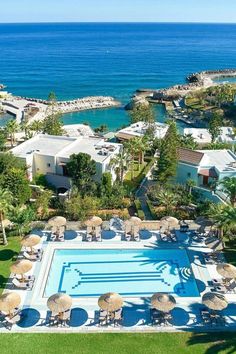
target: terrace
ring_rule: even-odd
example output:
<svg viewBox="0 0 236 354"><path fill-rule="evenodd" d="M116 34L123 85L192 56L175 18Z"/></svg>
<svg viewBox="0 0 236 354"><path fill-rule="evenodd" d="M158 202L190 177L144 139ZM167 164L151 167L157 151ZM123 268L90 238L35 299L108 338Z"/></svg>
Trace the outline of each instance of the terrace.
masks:
<svg viewBox="0 0 236 354"><path fill-rule="evenodd" d="M117 332L131 333L136 332L149 332L216 331L236 329L236 294L234 288L226 287L223 282L223 277L217 272L217 265L224 264L225 260L222 252L216 252L219 243L215 237L208 233L209 229L204 233L200 232L199 225L190 224L188 229L184 229L177 225L170 227L172 236L168 233L164 233L158 222L149 224L153 230L148 230L148 223L132 226L129 221L125 223L125 228L121 227L115 220L102 229L95 225L95 234L90 226L78 231L70 230L69 224L66 230L60 230L63 234L63 238L54 239L55 230L34 231L39 237L38 252L43 256L38 258L26 274L27 278L33 280L33 287L26 290L14 288L12 280L15 276L11 274L6 286L5 293L10 291L20 295L20 318L8 329L2 324L0 328L0 332L22 332L43 333L59 332L68 333L79 332L84 333ZM98 297L109 291L114 291L120 294L123 299L122 321L117 325L111 319L102 326L99 320L99 314ZM50 321L50 312L47 305L49 297L59 291L72 297L72 306L69 320L66 325L58 323L52 325ZM157 291L173 295L176 303L171 313L171 317L159 325L153 323L153 317L151 296ZM209 293L223 295L228 305L225 309L215 316L216 320L205 321L203 315L205 308L202 303L203 294ZM26 250L25 245L17 260L23 260L23 254ZM99 242L96 238L97 231L102 233Z"/></svg>

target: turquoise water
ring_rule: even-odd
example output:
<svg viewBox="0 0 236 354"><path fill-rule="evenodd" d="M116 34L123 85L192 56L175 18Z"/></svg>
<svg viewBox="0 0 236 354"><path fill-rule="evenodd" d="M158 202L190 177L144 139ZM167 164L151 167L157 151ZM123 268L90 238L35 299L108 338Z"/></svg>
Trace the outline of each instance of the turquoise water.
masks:
<svg viewBox="0 0 236 354"><path fill-rule="evenodd" d="M111 109L95 110L71 113L67 114L63 116L63 123L65 124L88 123L93 129L97 127L103 123L106 124L109 130L114 131L123 126L127 126L130 122L130 118L128 112L122 108L109 108ZM163 105L154 105L153 107L157 122L158 121L163 123L166 119L166 113L165 109Z"/></svg>
<svg viewBox="0 0 236 354"><path fill-rule="evenodd" d="M44 294L44 297L48 297L54 293L60 292L64 292L74 297L96 297L107 292L117 292L124 296L131 296L135 297L146 296L150 296L156 292L165 292L174 294L181 297L192 297L199 296L199 292L193 275L188 257L185 250L166 250L158 249L146 250L142 249L136 250L95 250L63 249L61 250L55 250Z"/></svg>
<svg viewBox="0 0 236 354"><path fill-rule="evenodd" d="M0 24L0 45L1 51L0 62L1 66L0 75L0 83L7 85L7 89L14 94L19 95L46 98L50 91L55 91L59 99L69 99L86 96L97 95L112 95L124 104L128 102L130 97L137 88L160 88L183 82L189 73L198 71L220 69L235 67L236 57L236 25L212 24L165 24L151 23L147 24L129 23L59 23L55 24L46 23L42 24ZM89 112L71 115L64 118L66 122L90 121L94 127L104 123L115 129L127 121L124 111L115 112L112 110L105 113Z"/></svg>

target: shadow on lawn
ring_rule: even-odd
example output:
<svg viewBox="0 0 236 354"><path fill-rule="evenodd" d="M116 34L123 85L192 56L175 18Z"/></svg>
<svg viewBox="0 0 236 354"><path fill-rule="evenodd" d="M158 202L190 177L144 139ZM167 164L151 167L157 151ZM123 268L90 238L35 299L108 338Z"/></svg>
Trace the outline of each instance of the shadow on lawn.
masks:
<svg viewBox="0 0 236 354"><path fill-rule="evenodd" d="M204 351L204 354L210 354L225 353L229 354L234 353L236 352L236 339L235 334L233 331L232 333L228 332L223 332L219 333L199 333L193 334L187 343L188 346L192 346L201 344L205 344L209 346L209 348Z"/></svg>
<svg viewBox="0 0 236 354"><path fill-rule="evenodd" d="M12 260L17 256L17 252L14 251L10 249L4 249L0 251L0 261L5 261Z"/></svg>

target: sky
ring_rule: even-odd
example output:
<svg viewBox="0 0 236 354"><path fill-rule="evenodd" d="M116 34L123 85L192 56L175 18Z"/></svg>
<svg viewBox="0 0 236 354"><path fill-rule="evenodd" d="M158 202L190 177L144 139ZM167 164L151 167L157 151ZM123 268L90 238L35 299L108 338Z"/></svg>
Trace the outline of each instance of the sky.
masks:
<svg viewBox="0 0 236 354"><path fill-rule="evenodd" d="M236 23L236 0L6 0L0 0L0 23L23 22L213 22Z"/></svg>

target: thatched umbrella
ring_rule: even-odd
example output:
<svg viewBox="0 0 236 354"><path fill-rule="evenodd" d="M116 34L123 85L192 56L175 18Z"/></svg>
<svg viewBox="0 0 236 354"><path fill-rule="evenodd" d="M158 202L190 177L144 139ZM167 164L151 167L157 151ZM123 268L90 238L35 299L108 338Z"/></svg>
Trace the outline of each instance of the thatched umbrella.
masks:
<svg viewBox="0 0 236 354"><path fill-rule="evenodd" d="M57 227L66 226L67 221L66 218L65 218L61 216L56 216L52 218L48 221L48 224L53 227Z"/></svg>
<svg viewBox="0 0 236 354"><path fill-rule="evenodd" d="M100 217L94 216L84 222L84 224L88 227L96 227L102 225L103 221Z"/></svg>
<svg viewBox="0 0 236 354"><path fill-rule="evenodd" d="M99 297L98 302L99 307L103 310L105 310L109 312L113 312L118 310L119 309L123 306L123 300L121 296L117 293L110 292L105 294L104 294Z"/></svg>
<svg viewBox="0 0 236 354"><path fill-rule="evenodd" d="M171 295L164 293L156 293L152 296L151 301L151 303L154 308L160 311L167 313L171 311L176 306L176 302L175 298Z"/></svg>
<svg viewBox="0 0 236 354"><path fill-rule="evenodd" d="M224 278L228 279L232 279L236 278L236 267L230 264L226 263L220 263L222 264L218 264L216 270L217 268L217 272Z"/></svg>
<svg viewBox="0 0 236 354"><path fill-rule="evenodd" d="M228 303L225 297L221 294L209 292L207 293L205 293L202 298L202 303L210 309L216 311L220 311L224 309L228 306Z"/></svg>
<svg viewBox="0 0 236 354"><path fill-rule="evenodd" d="M166 226L167 223L169 227L177 227L179 224L179 220L177 218L170 216L165 216L167 217L163 217L161 220L161 225Z"/></svg>
<svg viewBox="0 0 236 354"><path fill-rule="evenodd" d="M22 276L22 281L24 278L24 274L31 270L33 266L33 263L31 261L24 259L22 259L17 261L11 265L10 269L12 273L18 274Z"/></svg>
<svg viewBox="0 0 236 354"><path fill-rule="evenodd" d="M54 313L62 313L70 309L72 305L72 298L68 295L64 293L56 293L48 298L47 303L48 308Z"/></svg>
<svg viewBox="0 0 236 354"><path fill-rule="evenodd" d="M26 247L30 247L31 251L32 254L33 252L33 247L37 245L41 242L41 240L40 236L39 236L35 234L32 234L25 236L21 242L22 245Z"/></svg>
<svg viewBox="0 0 236 354"><path fill-rule="evenodd" d="M19 294L14 292L9 292L2 294L0 297L0 311L4 312L11 316L13 310L19 306L21 302L21 298Z"/></svg>

